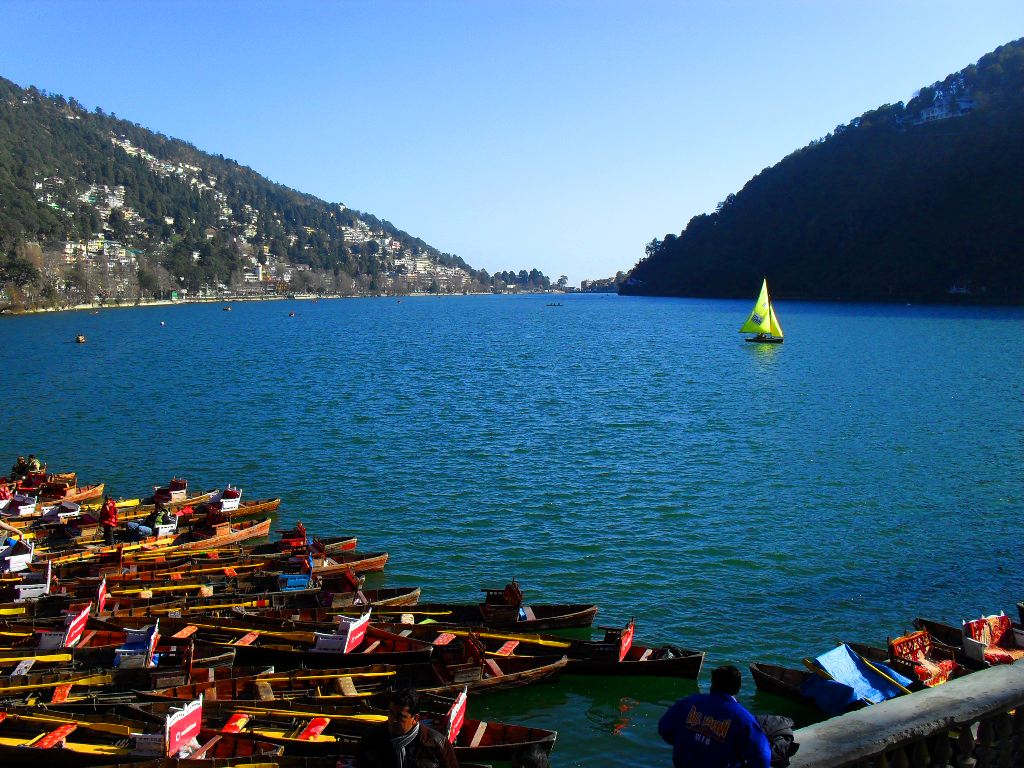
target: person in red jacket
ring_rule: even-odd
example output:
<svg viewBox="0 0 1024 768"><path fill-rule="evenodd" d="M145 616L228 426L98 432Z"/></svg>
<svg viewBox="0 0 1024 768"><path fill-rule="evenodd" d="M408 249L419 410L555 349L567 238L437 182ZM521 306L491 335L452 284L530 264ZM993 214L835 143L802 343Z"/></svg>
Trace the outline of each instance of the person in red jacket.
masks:
<svg viewBox="0 0 1024 768"><path fill-rule="evenodd" d="M118 513L116 503L112 497L106 496L102 506L100 515L99 522L103 527L104 533L104 542L109 545L114 543L114 531L118 524Z"/></svg>

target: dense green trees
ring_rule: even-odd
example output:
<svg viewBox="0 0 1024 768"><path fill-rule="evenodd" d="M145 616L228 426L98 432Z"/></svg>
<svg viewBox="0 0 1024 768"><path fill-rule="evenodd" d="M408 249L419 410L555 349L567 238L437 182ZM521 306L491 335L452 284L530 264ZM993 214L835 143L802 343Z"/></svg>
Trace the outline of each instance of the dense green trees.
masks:
<svg viewBox="0 0 1024 768"><path fill-rule="evenodd" d="M776 296L878 300L1024 302L1024 274L1019 268L1024 242L1024 39L999 48L972 66L922 90L906 105L886 105L866 113L752 178L741 191L722 202L714 213L695 216L678 236L671 234L646 244L646 255L631 272L621 292L666 295L750 297L767 274ZM970 113L931 122L920 122L922 111L939 103L940 96L947 103L963 98Z"/></svg>
<svg viewBox="0 0 1024 768"><path fill-rule="evenodd" d="M459 256L439 252L385 220L275 184L227 157L202 153L188 143L153 132L101 110L86 112L75 100L16 85L0 77L0 281L9 285L37 283L38 294L45 283L38 269L14 254L17 241L34 241L52 245L64 240L87 241L100 235L134 249L140 264L131 275L141 292L153 295L178 287L191 291L239 282L250 255L266 266L270 260L308 266L319 274L300 279L307 288L379 291L385 288L395 241L399 251L428 256L436 265L464 269L471 277L461 288L489 288L496 282L485 270L476 271ZM547 288L551 282L536 269L502 276L501 283L526 288ZM84 297L98 282L80 266L66 268L65 283ZM458 280L443 289L459 289ZM366 231L374 233L374 239L364 240ZM380 245L390 237L387 253ZM427 287L406 282L410 289ZM345 229L362 230L357 237Z"/></svg>

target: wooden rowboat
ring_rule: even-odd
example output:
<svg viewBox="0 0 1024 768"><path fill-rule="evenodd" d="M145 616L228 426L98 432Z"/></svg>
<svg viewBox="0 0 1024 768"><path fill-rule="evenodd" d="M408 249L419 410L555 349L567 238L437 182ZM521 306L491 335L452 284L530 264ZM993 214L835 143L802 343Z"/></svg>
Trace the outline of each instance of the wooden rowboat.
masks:
<svg viewBox="0 0 1024 768"><path fill-rule="evenodd" d="M804 669L795 669L767 663L750 663L749 668L753 679L758 690L773 694L801 704L814 709L818 709L814 699L802 693L802 685L816 674ZM862 708L863 702L853 708Z"/></svg>
<svg viewBox="0 0 1024 768"><path fill-rule="evenodd" d="M135 737L133 730L139 724L109 716L76 715L73 719L44 711L18 710L2 710L0 714L0 759L5 765L71 768L107 765L176 765L185 766L224 765L243 758L250 763L271 760L283 751L280 746L227 734L218 734L200 731L199 735L201 746L188 761L154 760L152 750L140 749L144 736ZM150 729L158 744L162 742L163 732L159 725L153 724Z"/></svg>
<svg viewBox="0 0 1024 768"><path fill-rule="evenodd" d="M225 617L203 621L200 617L191 616L187 619L166 618L161 620L161 631L165 636L197 642L197 649L202 646L223 650L234 650L238 663L256 666L271 666L288 669L303 666L310 668L335 668L360 667L369 664L400 664L426 662L431 656L432 646L428 643L394 634L385 630L369 627L355 645L346 651L341 650L345 643L331 643L335 639L345 640L335 632L318 633L281 627L256 626L244 620ZM110 623L110 627L140 627L153 620L145 618L126 618Z"/></svg>
<svg viewBox="0 0 1024 768"><path fill-rule="evenodd" d="M139 693L143 698L192 700L202 693L207 699L241 701L307 700L321 704L352 703L368 698L371 694L400 687L411 686L421 693L456 696L466 687L471 693L523 686L554 678L566 665L567 659L563 657L553 662L519 659L503 660L501 668L496 672L489 666L477 664L449 664L438 662L396 665L378 665L348 669L307 670L174 687Z"/></svg>
<svg viewBox="0 0 1024 768"><path fill-rule="evenodd" d="M412 614L414 623L419 623L426 619L441 623L476 626L520 632L535 632L544 630L586 627L591 627L599 608L592 604L572 604L528 605L523 603L523 593L517 581L513 580L502 589L483 589L485 601L475 604L447 603L419 603L414 609L407 611L392 610L375 612L375 620L402 620L402 614Z"/></svg>
<svg viewBox="0 0 1024 768"><path fill-rule="evenodd" d="M455 637L461 642L477 642L486 653L500 662L502 657L527 657L534 658L567 655L569 659L564 674L575 674L611 676L654 676L696 679L699 675L706 653L669 646L654 648L632 642L634 626L631 621L625 629L608 628L602 641L572 639L557 636L503 632L480 627L468 629L457 625L435 624L411 626L403 625L403 630L394 630L435 644L440 640L448 643Z"/></svg>
<svg viewBox="0 0 1024 768"><path fill-rule="evenodd" d="M558 604L525 606L523 614L519 614L518 609L514 612L484 612L478 604L443 603L420 603L410 609L397 609L375 612L374 619L382 621L401 621L403 615L411 615L416 624L428 619L436 622L467 627L477 626L519 632L534 632L542 630L587 627L591 626L599 608L590 604Z"/></svg>

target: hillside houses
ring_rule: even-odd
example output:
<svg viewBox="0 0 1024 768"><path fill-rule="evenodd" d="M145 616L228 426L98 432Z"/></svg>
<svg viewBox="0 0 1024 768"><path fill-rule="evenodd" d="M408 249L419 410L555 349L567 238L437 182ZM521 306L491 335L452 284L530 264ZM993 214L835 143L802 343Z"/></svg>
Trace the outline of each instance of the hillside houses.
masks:
<svg viewBox="0 0 1024 768"><path fill-rule="evenodd" d="M966 97L957 97L938 94L930 107L921 110L917 119L912 121L912 125L919 125L963 116L973 111L976 106L974 100Z"/></svg>

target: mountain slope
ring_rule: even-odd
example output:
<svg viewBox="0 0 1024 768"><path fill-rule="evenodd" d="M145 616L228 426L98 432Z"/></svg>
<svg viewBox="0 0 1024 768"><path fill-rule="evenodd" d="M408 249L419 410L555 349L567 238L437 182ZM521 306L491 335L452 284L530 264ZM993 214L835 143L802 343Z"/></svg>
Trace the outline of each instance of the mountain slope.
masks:
<svg viewBox="0 0 1024 768"><path fill-rule="evenodd" d="M96 110L90 113L72 99L20 87L0 77L0 282L10 291L47 303L90 299L94 295L120 298L181 292L196 295L230 288L255 292L306 290L361 292L424 290L453 291L491 287L492 278L383 220L270 182L249 168ZM534 269L537 284L547 279Z"/></svg>
<svg viewBox="0 0 1024 768"><path fill-rule="evenodd" d="M694 217L679 236L668 235L647 245L648 255L630 272L623 294L752 297L763 275L769 276L775 296L832 299L943 301L954 299L1003 303L1024 302L1024 275L1019 268L1024 241L1024 39L999 48L971 66L922 91L907 104L886 105L865 114L758 174L713 213Z"/></svg>

